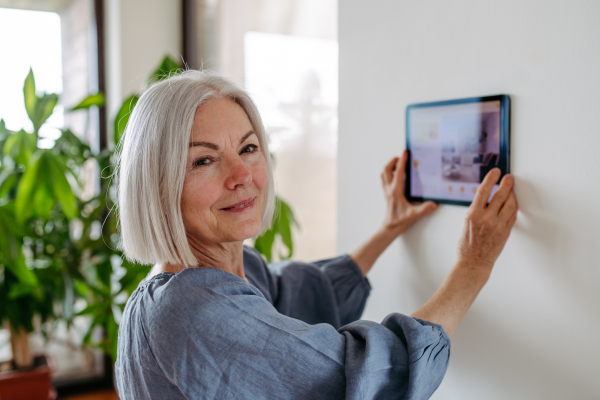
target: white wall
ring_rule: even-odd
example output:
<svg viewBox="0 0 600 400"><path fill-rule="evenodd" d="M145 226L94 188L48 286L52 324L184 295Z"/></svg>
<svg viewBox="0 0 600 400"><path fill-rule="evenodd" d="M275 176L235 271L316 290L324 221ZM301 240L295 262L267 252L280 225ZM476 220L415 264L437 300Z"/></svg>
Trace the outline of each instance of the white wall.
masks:
<svg viewBox="0 0 600 400"><path fill-rule="evenodd" d="M450 368L434 399L600 399L600 229L600 45L600 1L505 0L500 2L475 0L385 1L344 0L339 2L340 77L339 178L338 251L350 251L376 229L382 219L384 203L378 175L386 162L404 148L404 113L407 103L505 93L512 95L512 169L516 177L516 191L521 210L516 227L488 283L453 338ZM442 206L434 215L421 222L388 249L369 276L374 288L364 318L379 321L390 312L412 313L430 297L452 265L466 207Z"/></svg>

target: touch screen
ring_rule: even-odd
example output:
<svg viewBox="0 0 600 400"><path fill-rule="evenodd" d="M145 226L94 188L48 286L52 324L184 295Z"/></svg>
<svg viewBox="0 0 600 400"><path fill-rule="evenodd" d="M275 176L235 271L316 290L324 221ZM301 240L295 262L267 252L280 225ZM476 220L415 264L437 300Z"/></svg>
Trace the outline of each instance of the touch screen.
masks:
<svg viewBox="0 0 600 400"><path fill-rule="evenodd" d="M503 174L507 172L507 155L501 151L501 142L507 143L506 138L502 141L503 125L508 119L503 119L502 96L496 96L490 101L474 101L468 98L466 103L446 102L411 106L407 107L407 140L410 152L409 183L409 197L421 199L448 200L448 202L466 204L472 202L477 189L487 173L493 168L501 167ZM498 189L496 184L493 193Z"/></svg>

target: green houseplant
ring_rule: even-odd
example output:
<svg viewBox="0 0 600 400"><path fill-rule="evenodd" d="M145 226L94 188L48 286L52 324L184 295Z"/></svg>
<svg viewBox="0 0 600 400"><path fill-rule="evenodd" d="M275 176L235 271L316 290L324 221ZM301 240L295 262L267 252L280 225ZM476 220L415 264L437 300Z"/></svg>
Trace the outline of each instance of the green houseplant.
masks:
<svg viewBox="0 0 600 400"><path fill-rule="evenodd" d="M72 237L70 227L79 215L79 209L86 204L76 196L81 185L77 180L87 160L92 158L90 149L68 130L64 130L52 149L39 148L39 131L53 111L59 97L55 94L36 94L34 75L30 69L24 85L25 108L33 126L32 132L8 130L0 119L0 319L10 330L14 366L21 370L2 377L2 391L9 393L52 393L50 376L51 370L43 360L36 359L37 368L33 368L34 360L28 348L27 333L34 330L34 322L38 317L45 334L49 331L48 322L62 319L72 322L75 293L74 282L85 279L76 266L88 255L78 238ZM103 101L102 95L94 95L84 100L77 108L85 108Z"/></svg>
<svg viewBox="0 0 600 400"><path fill-rule="evenodd" d="M17 369L32 366L33 358L28 349L27 333L34 331L36 319L45 336L50 336L57 321L65 321L69 326L78 315L91 315L90 327L84 339L85 343L99 347L109 354L115 354L117 325L115 318L127 297L149 270L148 266L128 265L118 247L119 239L115 214L110 212L114 204L114 194L110 192L109 179L99 179L100 187L94 195L86 194L84 187L94 183L82 181L83 171L105 171L110 168L114 152L108 149L93 155L88 145L68 130L63 130L51 149L39 148L39 130L51 114L58 100L57 94L36 94L33 72L31 70L24 83L25 106L34 131L10 131L0 119L0 234L0 319L10 330L14 362ZM104 104L103 94L95 94L87 97L70 111L82 110ZM97 326L103 327L105 334L96 342L92 334ZM78 312L75 308L78 299L83 299L88 306ZM115 270L125 272L115 279Z"/></svg>
<svg viewBox="0 0 600 400"><path fill-rule="evenodd" d="M64 321L70 325L77 316L88 316L90 323L83 343L100 348L115 359L119 319L127 299L150 270L150 266L133 264L126 260L119 249L119 238L115 208L116 196L111 181L115 159L114 147L94 154L80 138L69 130L63 130L51 149L39 148L39 131L50 115L58 101L58 94L36 94L34 75L31 70L24 83L25 107L34 127L32 132L8 130L0 119L0 318L9 327L15 363L19 367L30 365L32 359L27 348L26 333L34 331L36 317L45 335L50 335L56 321ZM254 241L255 247L269 262L277 250L279 259L291 257L293 253L292 228L297 225L293 212L287 203L278 198L273 227ZM123 135L130 114L140 97L134 93L124 101L114 121L114 143L118 143ZM181 65L166 56L148 81L154 82L181 70ZM69 111L83 110L104 104L103 94L92 94ZM84 170L99 176L99 187L93 195L83 189L91 183L82 179ZM86 306L81 309L74 308L81 298ZM99 327L102 335L94 335Z"/></svg>

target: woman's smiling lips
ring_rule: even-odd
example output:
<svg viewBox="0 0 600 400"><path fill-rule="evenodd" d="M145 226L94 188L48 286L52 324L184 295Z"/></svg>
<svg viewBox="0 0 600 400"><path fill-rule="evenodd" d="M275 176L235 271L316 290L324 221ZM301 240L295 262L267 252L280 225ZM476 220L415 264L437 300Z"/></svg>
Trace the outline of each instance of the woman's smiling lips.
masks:
<svg viewBox="0 0 600 400"><path fill-rule="evenodd" d="M250 209L253 208L255 198L249 198L242 201L225 208L220 209L223 211L236 213L245 211Z"/></svg>

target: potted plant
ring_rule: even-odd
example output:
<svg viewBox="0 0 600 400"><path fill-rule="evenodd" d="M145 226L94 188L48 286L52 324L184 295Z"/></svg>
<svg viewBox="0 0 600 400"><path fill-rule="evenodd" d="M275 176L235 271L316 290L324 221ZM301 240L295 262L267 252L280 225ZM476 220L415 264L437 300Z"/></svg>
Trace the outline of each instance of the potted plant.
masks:
<svg viewBox="0 0 600 400"><path fill-rule="evenodd" d="M122 253L118 248L119 239L115 214L110 212L114 205L114 193L110 192L110 179L100 179L98 172L110 169L113 151L106 149L97 154L92 154L90 147L69 130L61 130L61 135L50 149L40 147L39 131L51 114L58 101L58 94L36 94L34 76L31 69L24 83L25 108L33 126L33 132L8 130L0 119L0 276L0 320L9 330L13 356L11 373L0 375L0 398L25 398L32 393L36 380L47 387L38 390L52 393L51 383L52 362L42 355L34 356L28 347L28 334L38 328L44 336L50 337L57 321L65 321L69 327L78 315L92 316L84 342L102 349L109 354L116 354L117 314L131 292L149 271L149 266L130 265L122 259ZM83 110L102 105L104 100L103 94L95 94L87 97L69 111ZM98 325L105 329L100 341L94 341L92 333ZM77 299L83 299L89 305L83 310L75 310ZM101 188L93 193L94 178L85 180L90 170ZM126 273L116 280L114 275L124 269Z"/></svg>
<svg viewBox="0 0 600 400"><path fill-rule="evenodd" d="M72 307L74 299L73 280L82 278L75 265L85 255L70 234L70 223L76 219L83 204L77 197L78 178L83 165L92 155L88 147L69 131L64 130L52 149L40 148L39 131L53 111L59 99L56 94L36 94L34 75L31 69L24 83L25 108L33 126L33 131L11 131L6 128L4 121L0 120L0 229L0 318L10 331L13 356L13 371L0 377L0 398L26 398L34 392L52 394L51 379L52 363L42 355L36 357L29 351L28 334L33 331L36 319L43 328L48 321L59 319L71 320L73 316ZM85 108L103 101L102 95L89 96L78 108Z"/></svg>

